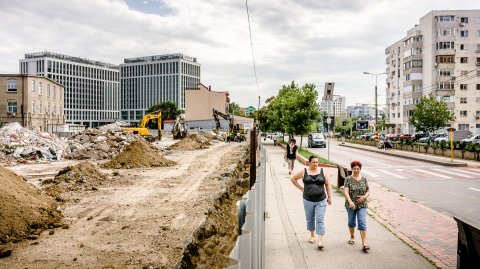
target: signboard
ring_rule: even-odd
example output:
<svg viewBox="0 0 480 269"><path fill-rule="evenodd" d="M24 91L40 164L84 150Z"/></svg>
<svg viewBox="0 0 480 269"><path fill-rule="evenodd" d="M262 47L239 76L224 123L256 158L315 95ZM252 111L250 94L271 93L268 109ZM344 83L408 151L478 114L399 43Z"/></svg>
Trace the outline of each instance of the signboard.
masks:
<svg viewBox="0 0 480 269"><path fill-rule="evenodd" d="M323 124L324 128L328 131L332 131L334 126L334 116L325 116L323 119Z"/></svg>
<svg viewBox="0 0 480 269"><path fill-rule="evenodd" d="M356 123L356 129L359 130L367 130L369 126L369 121L365 120L357 120Z"/></svg>
<svg viewBox="0 0 480 269"><path fill-rule="evenodd" d="M323 100L332 100L333 93L334 87L334 82L326 82L325 84L324 95Z"/></svg>
<svg viewBox="0 0 480 269"><path fill-rule="evenodd" d="M253 121L246 121L242 123L244 128L245 129L253 129Z"/></svg>
<svg viewBox="0 0 480 269"><path fill-rule="evenodd" d="M252 106L250 106L246 108L246 112L250 114L255 112L257 110Z"/></svg>

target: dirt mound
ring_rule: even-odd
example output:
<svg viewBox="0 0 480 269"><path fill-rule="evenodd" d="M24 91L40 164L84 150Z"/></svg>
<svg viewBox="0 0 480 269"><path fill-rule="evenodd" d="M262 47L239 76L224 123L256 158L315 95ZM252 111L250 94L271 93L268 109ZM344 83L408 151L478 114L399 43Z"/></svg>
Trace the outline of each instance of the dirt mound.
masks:
<svg viewBox="0 0 480 269"><path fill-rule="evenodd" d="M94 165L88 162L84 162L73 166L68 166L59 171L59 172L53 179L49 179L42 182L42 185L50 185L46 187L46 192L53 196L57 196L55 194L63 191L61 190L76 191L97 190L97 186L102 184L106 179L107 181L107 176L98 171Z"/></svg>
<svg viewBox="0 0 480 269"><path fill-rule="evenodd" d="M126 147L124 151L123 151L108 162L103 165L104 168L115 169L128 169L132 168L153 167L163 167L172 166L176 164L176 162L167 159L158 153L158 151L150 146L148 143L142 140L132 142L132 143Z"/></svg>
<svg viewBox="0 0 480 269"><path fill-rule="evenodd" d="M195 150L208 148L208 146L211 145L210 141L212 140L200 134L192 134L182 139L182 140L167 148L169 150Z"/></svg>
<svg viewBox="0 0 480 269"><path fill-rule="evenodd" d="M0 179L1 177L0 191L0 250L3 244L11 245L11 242L17 242L25 238L34 239L45 229L56 227L60 221L61 217L60 213L55 210L56 205L52 199L43 195L34 187L28 183L21 177L10 171L0 166Z"/></svg>

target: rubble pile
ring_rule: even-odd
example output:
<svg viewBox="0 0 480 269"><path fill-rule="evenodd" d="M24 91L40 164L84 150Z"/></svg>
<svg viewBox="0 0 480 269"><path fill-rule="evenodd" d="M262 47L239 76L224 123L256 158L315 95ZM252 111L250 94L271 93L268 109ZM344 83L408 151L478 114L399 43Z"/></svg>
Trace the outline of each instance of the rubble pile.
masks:
<svg viewBox="0 0 480 269"><path fill-rule="evenodd" d="M43 195L21 177L7 169L0 166L0 179L1 177L0 191L0 258L10 255L13 249L13 243L27 238L32 239L38 238L41 232L46 229L61 226L61 214L55 208L57 206L52 199L47 196Z"/></svg>
<svg viewBox="0 0 480 269"><path fill-rule="evenodd" d="M95 160L109 159L118 154L129 144L134 141L142 140L141 136L128 132L124 132L118 125L113 124L111 125L102 126L101 129L88 129L68 139L69 149L71 153L67 157L71 159L82 160L88 159Z"/></svg>
<svg viewBox="0 0 480 269"><path fill-rule="evenodd" d="M210 143L211 139L201 134L191 134L189 135L178 142L174 144L167 148L169 150L195 150L208 148L208 146L212 144Z"/></svg>
<svg viewBox="0 0 480 269"><path fill-rule="evenodd" d="M84 162L73 166L68 166L59 171L59 172L53 179L49 179L42 181L42 185L46 186L47 193L50 189L51 191L55 190L59 191L63 190L74 191L80 191L97 190L98 185L102 185L104 181L108 179L106 175L98 171L96 167L92 164L88 162Z"/></svg>
<svg viewBox="0 0 480 269"><path fill-rule="evenodd" d="M20 162L26 160L36 160L41 159L50 160L60 160L65 154L69 154L69 149L67 141L59 138L55 135L38 131L33 131L22 127L19 123L15 122L6 125L0 129L0 156L0 161L5 162Z"/></svg>
<svg viewBox="0 0 480 269"><path fill-rule="evenodd" d="M143 140L139 140L133 142L124 149L121 153L116 156L110 161L103 165L104 168L117 169L125 169L147 167L165 167L172 166L176 164L176 162L169 160L164 157L154 148L148 143Z"/></svg>

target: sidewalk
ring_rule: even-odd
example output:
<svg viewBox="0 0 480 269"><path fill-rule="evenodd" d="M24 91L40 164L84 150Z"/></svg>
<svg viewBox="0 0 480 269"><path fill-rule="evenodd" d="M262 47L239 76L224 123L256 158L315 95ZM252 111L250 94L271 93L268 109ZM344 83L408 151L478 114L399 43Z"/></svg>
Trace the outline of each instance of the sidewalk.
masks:
<svg viewBox="0 0 480 269"><path fill-rule="evenodd" d="M343 146L353 148L389 155L398 157L427 162L447 166L465 166L480 167L480 162L472 160L467 160L455 158L451 161L450 157L443 156L439 156L423 153L422 153L392 149L385 150L376 148L376 147L358 144L350 143L341 144L341 142L337 141L339 146Z"/></svg>
<svg viewBox="0 0 480 269"><path fill-rule="evenodd" d="M368 232L367 236L371 251L367 254L361 250L361 242L359 233L357 230L355 245L348 245L349 234L347 226L347 218L342 194L332 191L332 205L328 206L325 219L326 225L326 233L324 239L325 250L319 251L315 244L308 244L309 233L306 229L306 224L301 192L291 184L287 170L283 165L283 149L267 144L267 173L266 210L267 214L266 223L266 268L273 268L373 268L436 268L424 258L419 255L369 215L367 221ZM337 168L325 168L327 173L332 174L332 183L336 184ZM305 167L297 162L295 171Z"/></svg>

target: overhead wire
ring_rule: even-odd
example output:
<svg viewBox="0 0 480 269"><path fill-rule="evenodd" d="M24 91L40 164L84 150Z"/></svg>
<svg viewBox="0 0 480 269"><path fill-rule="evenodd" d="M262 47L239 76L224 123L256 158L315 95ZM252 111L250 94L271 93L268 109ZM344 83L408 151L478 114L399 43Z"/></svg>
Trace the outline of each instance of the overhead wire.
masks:
<svg viewBox="0 0 480 269"><path fill-rule="evenodd" d="M246 9L247 15L248 25L250 41L252 55L253 65L254 70L255 80L257 91L257 95L260 99L260 93L258 85L258 78L257 74L255 57L253 43L252 33L251 28L250 17L249 13L248 0L245 0Z"/></svg>

